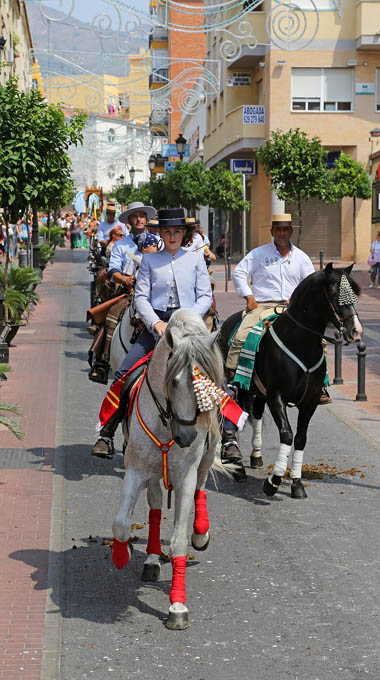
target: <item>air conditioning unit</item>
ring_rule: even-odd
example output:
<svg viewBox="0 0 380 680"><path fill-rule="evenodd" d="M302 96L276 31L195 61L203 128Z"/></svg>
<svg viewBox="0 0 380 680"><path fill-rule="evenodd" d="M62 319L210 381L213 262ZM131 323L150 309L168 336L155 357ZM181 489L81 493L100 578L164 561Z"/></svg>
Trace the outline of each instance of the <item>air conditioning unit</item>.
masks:
<svg viewBox="0 0 380 680"><path fill-rule="evenodd" d="M12 48L10 48L5 50L5 60L7 64L15 63L14 62L14 49Z"/></svg>

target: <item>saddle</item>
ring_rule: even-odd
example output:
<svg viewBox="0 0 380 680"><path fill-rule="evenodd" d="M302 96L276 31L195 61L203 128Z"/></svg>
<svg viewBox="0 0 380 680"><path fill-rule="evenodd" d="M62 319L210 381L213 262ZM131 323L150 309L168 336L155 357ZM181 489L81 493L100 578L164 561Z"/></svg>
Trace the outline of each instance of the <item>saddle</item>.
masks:
<svg viewBox="0 0 380 680"><path fill-rule="evenodd" d="M144 370L153 352L151 352L141 359L118 380L112 385L103 401L100 412L99 417L101 427L104 427L119 408L121 406L130 402L129 413L136 390L133 389Z"/></svg>
<svg viewBox="0 0 380 680"><path fill-rule="evenodd" d="M255 357L259 349L260 342L266 331L275 321L278 317L278 314L273 314L261 321L251 328L241 349L239 357L238 364L233 381L233 383L237 385L244 390L249 390L254 371ZM233 330L233 336L237 331L238 327Z"/></svg>

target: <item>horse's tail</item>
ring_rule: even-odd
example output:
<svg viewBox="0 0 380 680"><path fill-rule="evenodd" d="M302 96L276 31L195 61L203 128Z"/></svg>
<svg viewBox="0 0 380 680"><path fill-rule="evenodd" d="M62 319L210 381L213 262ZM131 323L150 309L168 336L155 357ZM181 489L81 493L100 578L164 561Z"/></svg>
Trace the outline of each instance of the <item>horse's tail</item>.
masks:
<svg viewBox="0 0 380 680"><path fill-rule="evenodd" d="M215 456L214 460L210 469L214 481L216 484L215 472L221 473L230 478L233 478L233 473L237 467L233 464L223 464L219 456Z"/></svg>

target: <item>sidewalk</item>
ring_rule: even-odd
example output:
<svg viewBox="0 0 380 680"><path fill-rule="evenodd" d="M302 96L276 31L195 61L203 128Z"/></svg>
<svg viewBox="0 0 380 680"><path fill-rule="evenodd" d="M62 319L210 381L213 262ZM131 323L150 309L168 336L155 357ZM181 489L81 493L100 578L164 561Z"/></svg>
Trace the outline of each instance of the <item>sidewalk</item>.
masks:
<svg viewBox="0 0 380 680"><path fill-rule="evenodd" d="M56 418L63 310L67 272L72 255L70 251L59 249L54 265L45 269L43 282L37 288L42 301L34 311L27 327L19 331L10 350L10 363L13 370L1 387L1 401L17 402L22 413L21 428L25 434L25 440L19 441L1 426L0 473L0 570L2 578L0 584L0 680L40 680L46 599L54 461Z"/></svg>
<svg viewBox="0 0 380 680"><path fill-rule="evenodd" d="M353 273L353 278L361 285L362 293L359 299L358 310L364 332L363 340L367 346L366 369L366 393L368 398L367 402L355 402L357 391L357 345L344 346L343 351L343 373L344 385L334 385L328 389L334 401L328 407L334 414L373 445L380 447L380 290L368 288L369 281L368 266L366 262L356 264ZM228 293L225 292L225 275L223 262L218 260L216 264L212 263L210 268L216 281L215 292L217 307L221 319L225 319L236 311L244 309L245 301L234 292L234 286L232 281L228 281ZM334 346L328 343L328 367L331 383L334 377ZM334 262L334 268L349 266L350 262ZM319 261L313 261L315 268L319 270ZM236 265L231 265L232 272Z"/></svg>

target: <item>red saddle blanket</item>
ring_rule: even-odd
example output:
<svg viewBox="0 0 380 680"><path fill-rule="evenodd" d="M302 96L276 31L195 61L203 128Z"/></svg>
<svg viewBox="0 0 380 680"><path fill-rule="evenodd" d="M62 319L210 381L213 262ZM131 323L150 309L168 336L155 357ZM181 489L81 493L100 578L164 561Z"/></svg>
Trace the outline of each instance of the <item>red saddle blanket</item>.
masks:
<svg viewBox="0 0 380 680"><path fill-rule="evenodd" d="M130 369L117 381L112 385L103 401L99 415L99 429L105 426L118 408L120 403L120 396L122 388L131 373L138 367L148 363L152 353L151 351L148 355L136 362L134 366ZM219 410L223 416L231 421L239 430L243 429L248 416L232 398L225 392L222 401L219 406Z"/></svg>

